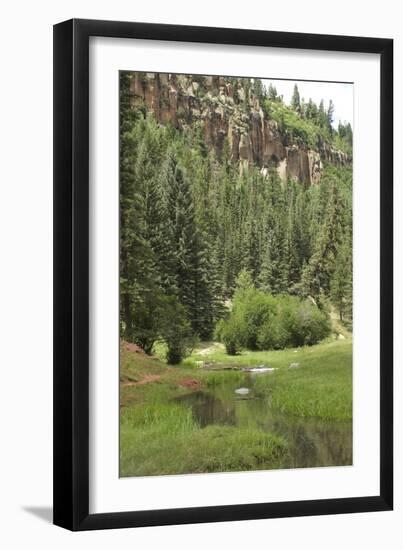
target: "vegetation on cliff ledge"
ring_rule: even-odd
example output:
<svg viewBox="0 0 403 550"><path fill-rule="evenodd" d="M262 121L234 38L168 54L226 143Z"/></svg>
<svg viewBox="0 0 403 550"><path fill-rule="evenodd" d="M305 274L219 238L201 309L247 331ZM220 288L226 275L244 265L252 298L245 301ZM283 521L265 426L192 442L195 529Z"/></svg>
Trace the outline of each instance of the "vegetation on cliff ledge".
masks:
<svg viewBox="0 0 403 550"><path fill-rule="evenodd" d="M353 137L351 123L339 123L337 130L333 126L333 118L334 106L331 100L326 110L323 100L318 105L310 99L306 101L300 98L297 84L295 84L293 96L290 105L285 104L282 97L278 95L275 88L272 84L267 91L260 92L260 100L269 119L275 120L283 140L284 145L304 145L316 150L323 148L326 144L344 152L350 157L352 156L352 145Z"/></svg>

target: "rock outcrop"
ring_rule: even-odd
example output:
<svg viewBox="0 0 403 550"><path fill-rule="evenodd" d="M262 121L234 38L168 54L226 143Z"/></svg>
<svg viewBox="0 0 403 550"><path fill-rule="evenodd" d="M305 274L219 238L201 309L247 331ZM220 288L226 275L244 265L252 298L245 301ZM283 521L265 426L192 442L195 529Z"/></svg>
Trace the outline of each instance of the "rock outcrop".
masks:
<svg viewBox="0 0 403 550"><path fill-rule="evenodd" d="M137 72L132 75L131 88L134 106L138 107L142 106L151 111L161 124L171 123L175 128L185 128L198 123L203 133L206 143L221 154L226 137L232 162L238 162L242 171L254 163L260 166L263 173L267 172L271 167L275 167L282 179L293 178L306 185L318 184L321 176L322 162L326 161L338 166L349 164L350 160L344 152L335 149L324 143L318 150L314 150L300 143L286 143L275 121L268 118L258 100L251 90L245 90L245 80L211 76L194 76Z"/></svg>

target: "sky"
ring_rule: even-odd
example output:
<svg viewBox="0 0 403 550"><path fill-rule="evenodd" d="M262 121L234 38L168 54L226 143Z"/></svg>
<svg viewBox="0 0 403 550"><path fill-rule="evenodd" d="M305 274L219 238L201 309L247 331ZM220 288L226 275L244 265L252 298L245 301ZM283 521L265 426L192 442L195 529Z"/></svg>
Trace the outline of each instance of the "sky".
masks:
<svg viewBox="0 0 403 550"><path fill-rule="evenodd" d="M311 98L318 106L322 98L326 110L331 98L335 106L334 113L334 121L333 125L336 129L340 120L342 123L349 122L353 126L353 84L321 82L301 81L285 80L263 79L263 83L267 88L271 82L275 86L279 95L283 95L285 103L289 104L291 99L295 83L297 84L300 96L307 102Z"/></svg>

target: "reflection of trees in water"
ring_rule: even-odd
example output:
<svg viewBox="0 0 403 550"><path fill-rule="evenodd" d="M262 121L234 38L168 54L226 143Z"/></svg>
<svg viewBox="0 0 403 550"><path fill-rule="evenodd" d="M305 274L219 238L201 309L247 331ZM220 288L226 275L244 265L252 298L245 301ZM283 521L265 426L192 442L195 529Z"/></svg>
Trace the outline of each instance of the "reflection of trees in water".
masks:
<svg viewBox="0 0 403 550"><path fill-rule="evenodd" d="M314 438L308 433L304 426L298 424L292 431L292 439L296 456L293 461L294 462L293 466L300 467L307 467L313 464L317 465L320 463L319 450Z"/></svg>
<svg viewBox="0 0 403 550"><path fill-rule="evenodd" d="M290 444L289 458L283 466L287 468L300 468L326 466L339 466L352 464L352 422L328 422L311 418L300 418L279 414L271 410L267 400L257 399L245 401L235 401L232 389L227 395L223 393L216 396L209 392L200 391L178 399L184 404L191 407L194 418L202 428L211 424L248 426L284 437Z"/></svg>
<svg viewBox="0 0 403 550"><path fill-rule="evenodd" d="M348 423L340 423L336 422L332 424L319 421L307 420L305 424L300 423L293 426L289 431L290 438L292 442L294 451L291 452L291 467L310 467L340 465L348 465L352 463L352 436L351 425Z"/></svg>
<svg viewBox="0 0 403 550"><path fill-rule="evenodd" d="M202 428L211 424L237 425L234 407L210 394L202 392L197 392L189 396L186 396L180 400L191 406L193 415Z"/></svg>
<svg viewBox="0 0 403 550"><path fill-rule="evenodd" d="M262 415L256 418L255 425L260 429L267 432L271 432L284 437L290 444L290 450L289 459L284 466L290 468L347 465L352 464L352 433L351 424L347 422L337 422L331 423L315 419L299 419L290 416L274 414L266 409L266 415Z"/></svg>

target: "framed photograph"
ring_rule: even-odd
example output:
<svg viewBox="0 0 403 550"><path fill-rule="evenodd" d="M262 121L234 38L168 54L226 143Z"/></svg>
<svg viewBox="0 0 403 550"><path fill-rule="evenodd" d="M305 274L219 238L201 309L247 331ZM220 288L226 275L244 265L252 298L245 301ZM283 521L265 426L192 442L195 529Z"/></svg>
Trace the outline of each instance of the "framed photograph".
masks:
<svg viewBox="0 0 403 550"><path fill-rule="evenodd" d="M54 524L73 530L82 530L390 510L393 505L393 255L393 40L383 39L72 19L54 26Z"/></svg>

